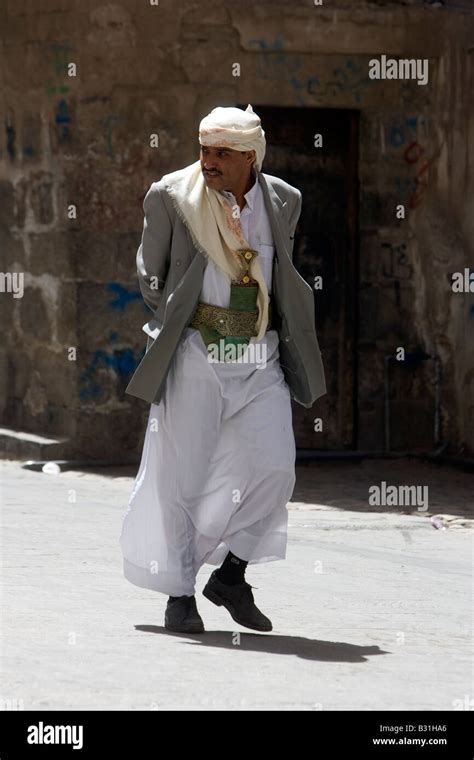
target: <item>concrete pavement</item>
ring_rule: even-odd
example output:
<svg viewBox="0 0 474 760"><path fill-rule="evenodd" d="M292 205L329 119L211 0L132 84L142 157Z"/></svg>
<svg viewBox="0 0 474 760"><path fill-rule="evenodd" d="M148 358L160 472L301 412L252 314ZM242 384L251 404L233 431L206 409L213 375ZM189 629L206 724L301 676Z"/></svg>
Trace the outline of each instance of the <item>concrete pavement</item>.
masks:
<svg viewBox="0 0 474 760"><path fill-rule="evenodd" d="M18 461L0 462L2 481L1 590L3 662L0 695L4 706L31 709L218 709L337 710L466 709L474 695L472 680L472 522L473 476L453 469L411 462L316 463L300 467L293 501L290 505L287 561L250 566L247 572L258 606L274 621L272 633L254 633L234 623L226 611L211 604L199 594L214 566L205 565L198 577L197 603L207 629L205 634L188 636L167 632L162 625L166 596L132 586L122 576L119 538L121 523L133 482L134 470L68 471L56 476L22 470ZM368 506L367 486L384 478L400 483L425 482L430 484L430 511ZM434 529L429 516L444 513L448 529Z"/></svg>

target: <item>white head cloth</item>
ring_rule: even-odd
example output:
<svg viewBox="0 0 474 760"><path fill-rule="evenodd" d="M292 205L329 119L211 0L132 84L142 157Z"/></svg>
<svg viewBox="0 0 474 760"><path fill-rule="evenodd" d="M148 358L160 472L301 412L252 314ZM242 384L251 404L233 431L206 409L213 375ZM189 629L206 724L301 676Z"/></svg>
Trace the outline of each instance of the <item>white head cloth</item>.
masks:
<svg viewBox="0 0 474 760"><path fill-rule="evenodd" d="M207 146L220 146L239 151L256 150L255 169L261 170L266 149L265 133L261 126L261 120L253 111L252 107L249 103L246 110L233 107L216 107L205 117L201 120L199 128L199 139L201 144Z"/></svg>

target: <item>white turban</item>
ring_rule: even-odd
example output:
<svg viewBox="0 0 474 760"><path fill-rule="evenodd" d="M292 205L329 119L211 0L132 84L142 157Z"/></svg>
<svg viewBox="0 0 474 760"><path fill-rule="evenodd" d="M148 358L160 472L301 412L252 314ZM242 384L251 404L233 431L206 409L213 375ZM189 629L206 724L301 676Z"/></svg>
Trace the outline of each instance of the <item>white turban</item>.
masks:
<svg viewBox="0 0 474 760"><path fill-rule="evenodd" d="M234 150L241 151L256 150L256 156L254 165L260 172L266 149L265 133L261 127L261 120L254 112L250 103L245 111L234 107L216 107L200 122L199 131L199 138L201 145L210 146L227 147Z"/></svg>

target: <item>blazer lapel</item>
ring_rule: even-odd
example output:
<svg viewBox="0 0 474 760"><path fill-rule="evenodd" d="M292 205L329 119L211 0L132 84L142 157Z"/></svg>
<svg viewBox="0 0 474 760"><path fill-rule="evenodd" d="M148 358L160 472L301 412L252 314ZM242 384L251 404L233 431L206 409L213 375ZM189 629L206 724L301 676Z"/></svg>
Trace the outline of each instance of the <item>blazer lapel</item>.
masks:
<svg viewBox="0 0 474 760"><path fill-rule="evenodd" d="M281 212L287 205L287 201L282 201L269 182L268 183L263 174L259 171L258 178L261 185L266 209L268 214L270 225L274 239L276 252L279 263L285 266L290 260L285 244L284 239L280 225L280 216Z"/></svg>

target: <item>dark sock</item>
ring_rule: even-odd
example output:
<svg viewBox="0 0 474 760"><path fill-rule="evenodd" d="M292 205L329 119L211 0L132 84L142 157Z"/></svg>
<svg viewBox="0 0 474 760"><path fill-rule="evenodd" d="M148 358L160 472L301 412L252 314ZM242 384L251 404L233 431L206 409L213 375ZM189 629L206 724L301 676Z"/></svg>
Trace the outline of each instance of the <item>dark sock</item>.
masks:
<svg viewBox="0 0 474 760"><path fill-rule="evenodd" d="M244 579L245 572L248 562L241 559L229 551L221 567L216 570L216 575L221 582L229 585L233 585L244 582L245 578Z"/></svg>
<svg viewBox="0 0 474 760"><path fill-rule="evenodd" d="M188 597L185 595L181 596L175 597L172 596L169 596L169 600L167 600L172 602L175 601L179 599L186 598L191 598L193 597Z"/></svg>

